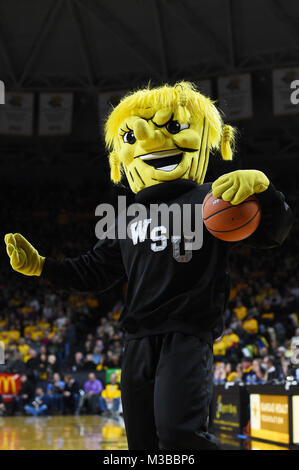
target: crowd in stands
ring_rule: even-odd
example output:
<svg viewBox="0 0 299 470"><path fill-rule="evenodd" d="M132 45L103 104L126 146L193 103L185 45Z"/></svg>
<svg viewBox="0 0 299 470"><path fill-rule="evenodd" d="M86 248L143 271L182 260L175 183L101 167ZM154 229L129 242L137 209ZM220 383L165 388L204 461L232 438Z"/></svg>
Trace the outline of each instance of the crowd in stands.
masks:
<svg viewBox="0 0 299 470"><path fill-rule="evenodd" d="M214 344L214 384L221 384L227 382L240 382L248 384L272 382L276 383L288 380L299 380L299 273L298 269L299 235L298 225L296 221L288 238L283 245L275 249L261 250L249 248L245 243L232 250L230 258L231 272L231 286L229 302L225 314L225 329L222 336ZM298 221L295 197L290 197L292 206Z"/></svg>
<svg viewBox="0 0 299 470"><path fill-rule="evenodd" d="M0 367L0 371L21 374L21 389L19 395L7 407L0 394L0 414L11 413L43 414L94 413L116 413L121 410L119 382L113 373L108 383L103 378L107 369L121 369L123 332L118 327L118 320L123 307L123 295L125 286L121 285L102 295L69 293L57 291L41 278L25 278L11 269L3 245L0 254L0 339L5 345L5 364ZM271 381L284 381L291 377L299 381L299 371L296 363L295 338L299 339L299 273L295 255L299 249L298 230L296 224L287 242L275 250L255 250L243 244L234 248L231 254L231 286L230 297L225 313L225 328L223 336L214 342L214 383L219 384L227 382L264 383ZM36 246L41 254L48 256L75 256L89 249L96 241L94 233L95 222L94 209L99 202L96 191L85 192L76 190L68 192L54 188L46 192L48 200L40 196L39 192L21 198L22 189L11 192L9 200L11 204L4 207L3 222L1 227L2 235L8 232L20 232ZM84 383L77 380L78 373L85 373Z"/></svg>
<svg viewBox="0 0 299 470"><path fill-rule="evenodd" d="M3 242L0 258L1 267L0 274L0 340L5 346L5 364L0 366L0 372L21 374L21 388L18 399L6 404L0 398L0 415L6 412L13 413L45 414L58 413L109 413L120 409L119 388L112 375L108 384L105 379L105 371L109 369L120 369L122 358L122 332L118 327L118 320L123 307L123 285L116 286L110 291L99 296L93 293L81 294L65 292L54 289L42 278L27 278L11 270ZM54 257L75 256L91 248L96 242L94 228L97 220L94 216L94 209L101 201L97 188L83 198L82 188L66 191L62 188L50 187L47 191L1 187L2 198L9 201L2 210L1 236L8 232L21 232L43 254ZM78 374L81 380L77 381Z"/></svg>

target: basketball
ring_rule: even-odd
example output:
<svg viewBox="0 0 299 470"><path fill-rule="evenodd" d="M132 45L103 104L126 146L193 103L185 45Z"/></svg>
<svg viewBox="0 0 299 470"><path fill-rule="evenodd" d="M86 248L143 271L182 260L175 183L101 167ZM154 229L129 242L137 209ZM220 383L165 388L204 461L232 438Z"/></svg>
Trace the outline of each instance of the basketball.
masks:
<svg viewBox="0 0 299 470"><path fill-rule="evenodd" d="M221 240L233 242L243 240L249 237L258 227L261 219L261 210L258 198L254 195L249 197L244 201L238 205L234 205L219 198L214 197L211 190L206 196L203 202L202 210L203 220L208 231L215 237Z"/></svg>

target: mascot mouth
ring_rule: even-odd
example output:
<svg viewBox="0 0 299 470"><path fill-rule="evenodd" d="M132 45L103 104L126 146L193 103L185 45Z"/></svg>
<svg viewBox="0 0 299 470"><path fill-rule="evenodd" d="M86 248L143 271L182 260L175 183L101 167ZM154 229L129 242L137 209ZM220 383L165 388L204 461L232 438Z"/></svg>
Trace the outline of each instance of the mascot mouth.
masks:
<svg viewBox="0 0 299 470"><path fill-rule="evenodd" d="M160 152L149 154L143 155L139 157L141 159L147 164L154 167L157 170L169 172L177 168L181 161L183 157L183 153L179 150L169 150L167 151Z"/></svg>

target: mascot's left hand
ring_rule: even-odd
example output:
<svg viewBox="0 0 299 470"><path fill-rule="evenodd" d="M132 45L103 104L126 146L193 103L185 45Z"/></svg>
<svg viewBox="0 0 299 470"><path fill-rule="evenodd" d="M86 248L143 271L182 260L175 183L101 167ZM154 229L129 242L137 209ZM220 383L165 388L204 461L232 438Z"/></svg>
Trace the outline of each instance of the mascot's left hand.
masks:
<svg viewBox="0 0 299 470"><path fill-rule="evenodd" d="M229 202L234 205L240 204L251 195L265 191L268 187L270 183L267 177L263 172L256 170L238 170L223 175L216 180L212 185L212 192L214 197L221 198L225 201Z"/></svg>

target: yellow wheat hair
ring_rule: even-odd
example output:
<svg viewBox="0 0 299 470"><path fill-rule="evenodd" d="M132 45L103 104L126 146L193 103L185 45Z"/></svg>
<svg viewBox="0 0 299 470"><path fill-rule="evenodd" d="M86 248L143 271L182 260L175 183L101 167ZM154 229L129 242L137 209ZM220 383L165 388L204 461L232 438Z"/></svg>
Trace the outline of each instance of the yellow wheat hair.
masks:
<svg viewBox="0 0 299 470"><path fill-rule="evenodd" d="M133 115L138 115L148 118L154 116L156 112L162 109L170 109L174 115L174 119L178 119L181 123L206 118L210 129L208 145L210 149L221 149L221 154L223 159L228 160L232 160L236 130L234 128L224 124L220 113L211 99L200 93L192 83L183 81L173 86L166 84L160 87L154 88L149 87L132 92L125 96L109 115L105 125L105 139L108 150L117 152L119 149L120 141L119 132L120 126L125 119ZM113 155L110 160L114 167L114 171L116 171L117 159L116 155Z"/></svg>

